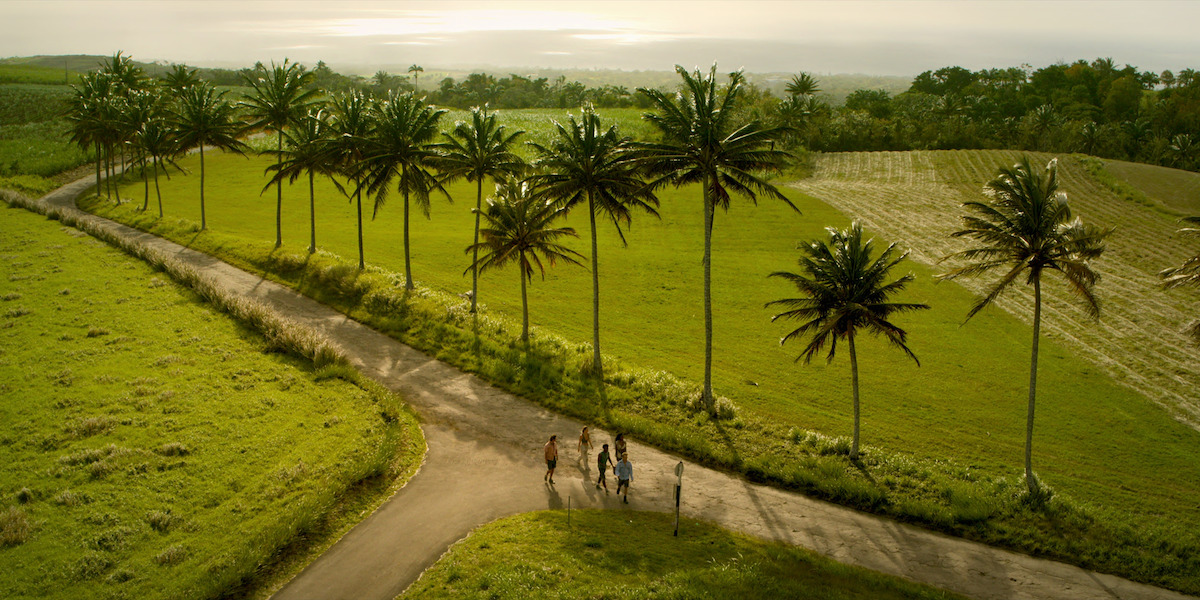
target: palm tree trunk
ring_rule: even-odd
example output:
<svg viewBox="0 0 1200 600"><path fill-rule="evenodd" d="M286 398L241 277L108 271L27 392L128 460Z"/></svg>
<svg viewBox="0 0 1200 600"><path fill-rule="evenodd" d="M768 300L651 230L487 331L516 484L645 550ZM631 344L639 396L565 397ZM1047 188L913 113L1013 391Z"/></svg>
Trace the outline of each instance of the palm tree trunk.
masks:
<svg viewBox="0 0 1200 600"><path fill-rule="evenodd" d="M1040 327L1041 300L1040 293L1040 272L1033 276L1035 292L1035 308L1033 324L1033 333L1028 404L1025 455L1025 476L1030 493L1036 492L1038 486L1032 470L1032 446L1035 406L1035 397L1037 373L1038 350Z"/></svg>
<svg viewBox="0 0 1200 600"><path fill-rule="evenodd" d="M96 153L95 160L96 190L97 197L101 192L101 169L102 159L101 144L96 141L95 146Z"/></svg>
<svg viewBox="0 0 1200 600"><path fill-rule="evenodd" d="M477 309L478 253L479 235L481 214L482 188L483 176L477 180L477 202L475 214L472 272L472 288L470 313L475 313ZM522 284L524 287L524 279Z"/></svg>
<svg viewBox="0 0 1200 600"><path fill-rule="evenodd" d="M160 220L163 216L163 210L161 198L161 191L159 186L158 173L158 158L154 157L153 161L154 173L154 180L157 199L158 203L159 213Z"/></svg>
<svg viewBox="0 0 1200 600"><path fill-rule="evenodd" d="M711 297L711 240L714 215L713 207L710 199L709 180L706 176L703 185L705 231L703 260L703 293L705 328L705 349L704 380L701 399L703 405L710 413L714 412L715 406L711 382L712 360L712 320Z"/></svg>
<svg viewBox="0 0 1200 600"><path fill-rule="evenodd" d="M593 347L594 351L593 368L598 382L603 385L603 377L599 330L600 326L599 311L598 254L597 232L594 202L591 191L589 191L588 202L591 231L592 277L593 287Z"/></svg>
<svg viewBox="0 0 1200 600"><path fill-rule="evenodd" d="M314 171L309 170L310 196L310 226L311 238L309 250L309 253L315 253L316 249L315 218Z"/></svg>
<svg viewBox="0 0 1200 600"><path fill-rule="evenodd" d="M282 199L282 178L277 184L277 210L276 217L277 237L275 247L278 248L282 245L281 221ZM281 164L282 156L282 128L278 130L278 141L277 148L279 153L277 155L277 168Z"/></svg>
<svg viewBox="0 0 1200 600"><path fill-rule="evenodd" d="M360 270L365 269L365 264L363 240L362 208L361 199L361 181L356 176L356 187L355 191L357 215L358 235L358 247L360 260L359 265Z"/></svg>
<svg viewBox="0 0 1200 600"><path fill-rule="evenodd" d="M140 211L143 212L148 209L149 195L149 181L148 176L146 170L144 166L144 158L143 160L141 170L141 172L144 184L144 203Z"/></svg>
<svg viewBox="0 0 1200 600"><path fill-rule="evenodd" d="M201 231L206 230L205 198L204 194L205 172L203 144L202 142L199 147L200 165L200 189L201 211Z"/></svg>
<svg viewBox="0 0 1200 600"><path fill-rule="evenodd" d="M105 147L104 166L105 182L105 190L107 199L112 201L112 188L111 165L111 146L107 145Z"/></svg>
<svg viewBox="0 0 1200 600"><path fill-rule="evenodd" d="M853 332L848 336L852 379L853 407L853 434L850 458L855 460L858 456L860 425L859 379L855 344Z"/></svg>
<svg viewBox="0 0 1200 600"><path fill-rule="evenodd" d="M402 169L401 185L403 189L404 210L403 215L404 220L403 229L403 238L405 261L405 290L411 290L415 289L411 273L411 263L409 237L409 215L410 211L409 202L409 194L406 184L406 169Z"/></svg>
<svg viewBox="0 0 1200 600"><path fill-rule="evenodd" d="M518 270L521 281L522 304L523 320L523 326L521 340L527 345L529 341L529 323L527 297L527 285L525 271L526 265L523 250L519 252Z"/></svg>

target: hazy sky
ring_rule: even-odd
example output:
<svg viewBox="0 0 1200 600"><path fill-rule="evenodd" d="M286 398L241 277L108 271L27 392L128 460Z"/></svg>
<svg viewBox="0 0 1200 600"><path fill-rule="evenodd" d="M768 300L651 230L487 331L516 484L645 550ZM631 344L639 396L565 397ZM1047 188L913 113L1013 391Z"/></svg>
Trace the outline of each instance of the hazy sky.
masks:
<svg viewBox="0 0 1200 600"><path fill-rule="evenodd" d="M910 75L952 64L974 69L1106 57L1152 71L1200 67L1200 1L955 2L857 1L615 1L611 0L522 2L391 1L123 1L0 0L0 57L51 54L110 54L120 49L140 60L184 61L200 65L240 66L287 57L310 64L321 58L332 66L419 64L426 66L575 67L669 70L675 64L707 66L715 61L731 70Z"/></svg>

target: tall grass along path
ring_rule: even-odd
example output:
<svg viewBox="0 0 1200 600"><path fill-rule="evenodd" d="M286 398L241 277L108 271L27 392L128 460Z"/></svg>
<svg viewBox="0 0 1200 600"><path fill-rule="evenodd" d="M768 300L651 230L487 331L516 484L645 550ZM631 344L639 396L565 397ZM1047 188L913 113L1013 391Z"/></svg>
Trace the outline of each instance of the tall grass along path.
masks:
<svg viewBox="0 0 1200 600"><path fill-rule="evenodd" d="M638 474L627 505L595 489L594 455L579 462L572 444L564 444L554 488L543 484L542 445L551 433L571 441L584 424L552 413L408 347L298 293L205 255L110 221L92 216L119 235L137 238L214 277L233 292L263 302L300 323L312 327L343 348L358 369L403 395L421 416L429 450L420 472L400 491L276 594L277 599L393 599L439 558L448 547L478 526L507 515L542 509L583 508L665 511L673 509L674 468L679 458L632 441L628 449ZM1187 598L1182 594L935 533L748 481L685 461L682 513L759 537L807 547L838 560L980 598L993 599L1154 599ZM74 200L95 181L89 177L59 189L42 200L64 209L74 209ZM595 443L611 442L613 432L592 429Z"/></svg>

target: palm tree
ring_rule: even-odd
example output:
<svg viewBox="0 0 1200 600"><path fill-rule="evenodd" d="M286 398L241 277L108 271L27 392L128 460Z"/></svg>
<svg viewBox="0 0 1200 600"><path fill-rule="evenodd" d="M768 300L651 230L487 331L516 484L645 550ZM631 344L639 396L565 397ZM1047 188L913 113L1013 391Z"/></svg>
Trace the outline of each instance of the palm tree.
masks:
<svg viewBox="0 0 1200 600"><path fill-rule="evenodd" d="M407 70L408 72L413 74L414 80L414 91L419 91L419 74L425 71L422 66L416 64L412 64Z"/></svg>
<svg viewBox="0 0 1200 600"><path fill-rule="evenodd" d="M440 166L445 182L462 177L477 184L477 203L475 209L474 241L471 247L477 249L472 258L472 287L470 312L475 313L477 308L478 270L473 266L479 262L477 251L479 244L480 220L482 213L482 187L485 176L494 180L512 176L523 167L523 160L512 151L512 144L525 132L520 130L510 133L498 121L496 112L489 112L486 106L471 108L471 122L457 122L453 133L443 133L446 142L439 146L444 155Z"/></svg>
<svg viewBox="0 0 1200 600"><path fill-rule="evenodd" d="M545 279L545 262L554 265L558 260L577 265L583 266L575 257L584 258L580 254L555 241L566 236L578 237L574 229L569 227L555 228L553 222L566 214L567 209L553 202L548 202L532 194L526 182L503 182L498 184L495 197L489 199L485 216L488 227L481 230L485 241L476 243L465 250L477 257L467 271L486 271L515 261L520 270L523 324L521 341L529 344L529 323L526 281L532 281L535 265ZM479 256L481 249L485 254Z"/></svg>
<svg viewBox="0 0 1200 600"><path fill-rule="evenodd" d="M1084 225L1078 217L1072 219L1065 192L1059 191L1056 160L1051 160L1043 172L1030 165L1030 159L1026 155L1014 166L1000 169L996 177L987 183L983 191L990 202L971 201L963 204L970 214L963 217L964 229L953 233L951 237L970 237L983 245L949 255L943 259L962 259L970 263L942 275L941 279L952 279L962 276L977 276L1002 268L1004 273L973 306L967 316L968 320L991 303L1021 277L1034 288L1033 335L1029 384L1025 455L1025 476L1030 493L1038 492L1038 484L1033 472L1031 458L1041 311L1041 278L1044 271L1058 272L1063 276L1071 290L1083 300L1084 307L1093 318L1099 318L1100 306L1092 290L1101 276L1092 267L1090 261L1099 258L1105 249L1104 240L1112 231Z"/></svg>
<svg viewBox="0 0 1200 600"><path fill-rule="evenodd" d="M796 360L803 358L806 364L828 344L827 362L834 359L839 338L849 345L852 382L854 423L850 458L857 458L859 445L859 384L855 337L862 330L877 336L883 336L893 345L901 349L919 365L919 360L906 344L906 332L888 320L894 314L931 308L924 304L890 302L890 298L902 291L914 277L909 273L887 284L888 272L907 257L907 252L894 256L896 243L891 244L877 257L872 258L873 240L863 241L862 225L855 220L847 231L828 228L829 241L814 240L801 248L800 273L774 272L769 276L783 278L795 284L803 297L771 301L767 306L780 306L789 309L771 318L804 320L802 325L780 339L781 345L793 339L808 337L810 341Z"/></svg>
<svg viewBox="0 0 1200 600"><path fill-rule="evenodd" d="M71 141L86 151L94 148L95 158L96 193L100 193L103 156L104 133L107 127L105 120L107 112L104 105L111 96L111 79L97 71L81 75L79 86L71 86L73 94L68 98L65 114L70 125Z"/></svg>
<svg viewBox="0 0 1200 600"><path fill-rule="evenodd" d="M1187 259L1179 266L1166 269L1158 273L1163 280L1163 288L1170 289L1183 286L1200 286L1200 253ZM1179 233L1187 237L1200 237L1200 216L1184 217L1181 222L1190 226L1179 229ZM1200 345L1200 320L1188 326L1187 331L1195 344Z"/></svg>
<svg viewBox="0 0 1200 600"><path fill-rule="evenodd" d="M177 93L187 87L200 83L200 79L197 75L197 70L182 64L173 64L170 71L166 73L162 76L163 84L169 89Z"/></svg>
<svg viewBox="0 0 1200 600"><path fill-rule="evenodd" d="M158 177L160 163L164 166L164 172L167 163L174 165L174 157L177 153L176 141L170 126L163 118L156 117L145 122L135 136L134 142L140 153L151 162L160 218L164 216ZM141 210L145 211L148 207L148 196Z"/></svg>
<svg viewBox="0 0 1200 600"><path fill-rule="evenodd" d="M415 198L419 207L428 219L430 211L430 193L435 190L442 192L448 200L452 200L432 171L440 156L433 141L439 132L439 119L447 111L430 107L411 93L393 94L376 109L377 121L364 154L364 169L369 175L368 191L375 195L373 218L386 201L391 186L394 181L404 200L404 219L403 236L405 260L405 289L410 290L415 288L411 272L409 229L410 196Z"/></svg>
<svg viewBox="0 0 1200 600"><path fill-rule="evenodd" d="M784 127L767 128L756 122L740 123L734 121L734 108L740 95L744 79L741 72L730 73L725 87L718 87L715 63L706 77L697 70L693 75L678 65L675 69L683 79L682 91L671 96L657 90L638 88L658 111L643 115L661 134L661 142L642 144L645 171L655 179L651 184L656 187L670 183L677 187L690 184L701 184L704 215L704 251L703 255L705 339L705 372L701 401L710 412L715 408L711 383L712 345L711 271L711 240L716 207L728 210L732 193L756 202L758 193L780 200L795 209L794 205L777 189L761 176L762 172L779 171L791 155L776 146L775 140L783 138L790 130Z"/></svg>
<svg viewBox="0 0 1200 600"><path fill-rule="evenodd" d="M244 154L246 145L237 139L240 127L235 117L235 108L223 98L227 92L217 93L210 84L205 82L184 89L175 108L171 113L170 122L177 133L176 140L180 152L186 152L193 148L198 148L200 160L200 185L201 229L206 229L206 222L204 188L205 174L204 151L206 146L218 149Z"/></svg>
<svg viewBox="0 0 1200 600"><path fill-rule="evenodd" d="M324 111L311 111L289 131L285 133L286 143L279 155L277 163L267 167L266 172L275 174L263 189L263 193L273 185L279 187L284 179L293 184L301 175L307 173L310 193L310 240L309 253L316 253L316 232L314 178L317 173L325 175L331 180L340 192L344 193L343 186L332 176L339 172L338 164L330 154L336 151L329 146L329 124Z"/></svg>
<svg viewBox="0 0 1200 600"><path fill-rule="evenodd" d="M792 80L786 85L785 90L789 95L794 97L803 96L811 96L821 91L817 80L808 73L802 73L792 77Z"/></svg>
<svg viewBox="0 0 1200 600"><path fill-rule="evenodd" d="M335 97L331 100L332 117L329 144L331 152L330 158L339 164L344 174L355 180L354 201L356 205L359 259L359 269L365 269L365 259L363 241L362 206L362 192L364 185L364 174L361 170L364 150L374 125L370 99L360 91L351 91Z"/></svg>
<svg viewBox="0 0 1200 600"><path fill-rule="evenodd" d="M637 169L638 164L629 139L620 136L615 125L603 130L598 116L591 106L585 106L580 121L571 116L568 127L555 121L556 134L548 146L530 143L540 156L534 163L539 172L528 179L539 193L558 202L567 212L586 201L590 219L592 262L593 302L593 369L598 381L603 381L599 329L599 275L596 219L598 215L608 218L614 225L622 242L626 243L621 226L630 224L633 210L639 209L657 217L658 199L641 179Z"/></svg>
<svg viewBox="0 0 1200 600"><path fill-rule="evenodd" d="M241 104L250 120L247 130L267 129L277 132L277 158L282 161L283 130L301 120L316 103L320 92L316 88L303 89L311 83L314 76L302 66L285 60L282 65L272 64L271 69L262 68L253 72L257 77L246 74L246 84L253 88L253 94L244 95ZM276 247L282 246L282 186L277 184L276 228L277 232Z"/></svg>

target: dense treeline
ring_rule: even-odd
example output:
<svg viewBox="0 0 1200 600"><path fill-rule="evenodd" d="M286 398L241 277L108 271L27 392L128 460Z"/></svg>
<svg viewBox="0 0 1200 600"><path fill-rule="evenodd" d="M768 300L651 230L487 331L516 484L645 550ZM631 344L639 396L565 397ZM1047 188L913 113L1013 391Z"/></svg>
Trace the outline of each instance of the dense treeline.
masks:
<svg viewBox="0 0 1200 600"><path fill-rule="evenodd" d="M956 66L920 73L907 91L894 96L882 90L859 90L850 95L843 106L832 107L818 101L798 110L793 99L779 101L766 96L756 109L763 115L798 126L803 132L798 141L809 149L821 151L855 151L949 149L1015 149L1058 152L1074 152L1194 170L1200 167L1200 78L1194 70L1146 72L1127 65L1118 69L1110 58L1053 65L1034 70L1029 66L972 71Z"/></svg>

